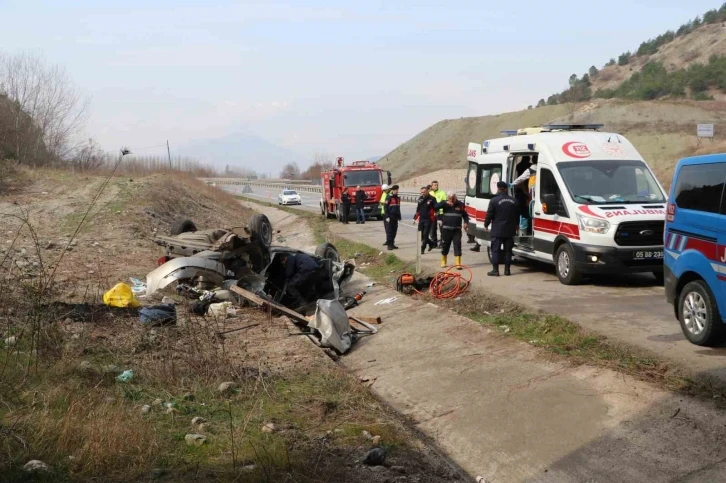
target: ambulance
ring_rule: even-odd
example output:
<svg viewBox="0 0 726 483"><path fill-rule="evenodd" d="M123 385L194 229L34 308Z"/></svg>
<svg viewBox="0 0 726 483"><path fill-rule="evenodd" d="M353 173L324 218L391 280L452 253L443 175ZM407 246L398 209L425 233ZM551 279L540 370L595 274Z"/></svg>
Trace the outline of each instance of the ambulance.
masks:
<svg viewBox="0 0 726 483"><path fill-rule="evenodd" d="M555 124L502 132L504 137L485 141L481 144L469 143L465 204L470 220L468 232L491 254L488 231L483 228L489 202L497 193L497 183L502 180L510 184L509 193L517 198L523 208L513 253L517 256L554 265L560 282L566 285L578 284L587 274L618 274L642 272L652 273L659 283L663 283L663 237L666 212L666 194L642 157L630 142L620 134L600 132L601 124ZM534 180L531 191L526 180L513 186L514 180L530 169Z"/></svg>

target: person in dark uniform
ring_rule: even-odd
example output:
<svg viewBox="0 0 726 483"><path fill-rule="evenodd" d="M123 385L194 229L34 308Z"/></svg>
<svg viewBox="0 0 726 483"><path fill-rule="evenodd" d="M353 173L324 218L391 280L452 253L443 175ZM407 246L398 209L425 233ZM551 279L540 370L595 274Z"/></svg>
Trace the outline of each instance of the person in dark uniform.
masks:
<svg viewBox="0 0 726 483"><path fill-rule="evenodd" d="M294 254L282 254L281 262L285 269L285 291L293 300L294 306L300 306L306 304L306 299L304 294L308 293L308 289L316 284L318 281L320 269L317 261L307 254L300 253Z"/></svg>
<svg viewBox="0 0 726 483"><path fill-rule="evenodd" d="M365 224L365 220L364 203L366 197L365 192L358 185L355 194L355 201L356 213L357 219L356 224Z"/></svg>
<svg viewBox="0 0 726 483"><path fill-rule="evenodd" d="M420 191L421 196L419 198L417 202L417 209L414 218L414 223L418 222L419 226L418 230L422 233L422 237L421 254L424 254L426 247L431 251L437 244L430 239L429 236L432 224L436 222L436 214L435 209L436 201L429 193L428 188L424 186Z"/></svg>
<svg viewBox="0 0 726 483"><path fill-rule="evenodd" d="M398 229L398 224L401 219L400 200L398 193L399 186L394 184L386 200L385 207L385 218L387 230L387 246L388 250L399 249L395 244L395 240Z"/></svg>
<svg viewBox="0 0 726 483"><path fill-rule="evenodd" d="M487 276L499 276L499 265L503 258L506 276L511 275L510 266L511 266L513 245L518 226L520 210L517 200L508 194L508 184L501 181L497 183L498 194L490 200L484 225L486 231L491 224L490 237L493 270L488 272Z"/></svg>
<svg viewBox="0 0 726 483"><path fill-rule="evenodd" d="M345 224L349 224L348 220L351 203L350 195L347 190L344 190L341 196L342 209L341 216L341 222Z"/></svg>
<svg viewBox="0 0 726 483"><path fill-rule="evenodd" d="M450 193L446 195L446 200L439 203L435 206L436 211L441 210L442 232L442 247L441 268L447 267L447 258L452 242L454 246L455 266L461 270L462 243L462 225L465 231L468 230L468 224L469 220L464 203L458 200L455 193Z"/></svg>

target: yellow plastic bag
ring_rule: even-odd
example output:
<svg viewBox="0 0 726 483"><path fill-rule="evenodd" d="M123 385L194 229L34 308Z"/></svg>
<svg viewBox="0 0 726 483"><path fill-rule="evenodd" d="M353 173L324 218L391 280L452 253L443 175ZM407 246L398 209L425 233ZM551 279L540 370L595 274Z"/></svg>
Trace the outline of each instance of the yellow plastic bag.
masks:
<svg viewBox="0 0 726 483"><path fill-rule="evenodd" d="M104 294L103 300L105 304L112 307L129 308L135 308L140 306L140 304L136 298L130 286L124 283L119 283Z"/></svg>

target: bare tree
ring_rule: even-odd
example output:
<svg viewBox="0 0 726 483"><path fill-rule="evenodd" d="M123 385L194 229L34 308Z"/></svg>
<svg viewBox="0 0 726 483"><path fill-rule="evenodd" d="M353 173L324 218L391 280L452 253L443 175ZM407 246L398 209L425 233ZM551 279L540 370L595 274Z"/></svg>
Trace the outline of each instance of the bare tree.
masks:
<svg viewBox="0 0 726 483"><path fill-rule="evenodd" d="M87 107L88 103L73 84L63 68L53 65L48 65L40 55L24 53L12 56L0 55L0 95L7 98L5 103L10 114L11 122L1 125L12 131L0 133L0 139L6 139L5 151L9 151L17 163L35 165L48 164L54 161L65 160L72 156L79 144L81 129L86 119Z"/></svg>
<svg viewBox="0 0 726 483"><path fill-rule="evenodd" d="M107 160L107 156L97 143L92 139L89 138L86 143L85 143L78 148L70 161L73 167L80 170L92 170L102 167Z"/></svg>
<svg viewBox="0 0 726 483"><path fill-rule="evenodd" d="M280 174L280 179L290 179L290 180L299 178L300 174L300 169L296 162L292 162L285 165L282 170Z"/></svg>

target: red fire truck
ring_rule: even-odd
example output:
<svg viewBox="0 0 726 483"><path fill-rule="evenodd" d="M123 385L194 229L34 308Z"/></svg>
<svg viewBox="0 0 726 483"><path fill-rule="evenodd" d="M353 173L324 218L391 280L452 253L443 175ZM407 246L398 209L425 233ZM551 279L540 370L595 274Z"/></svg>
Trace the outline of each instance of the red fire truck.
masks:
<svg viewBox="0 0 726 483"><path fill-rule="evenodd" d="M356 161L346 166L342 157L338 157L335 167L321 173L322 183L322 195L320 204L321 214L327 218L334 218L341 219L341 196L344 190L348 191L351 201L351 214L354 214L355 194L357 186L361 187L366 195L364 208L366 217L382 218L379 207L379 203L382 193L382 183L391 184L391 172L385 172L386 180L384 182L384 172L377 164L366 161Z"/></svg>

